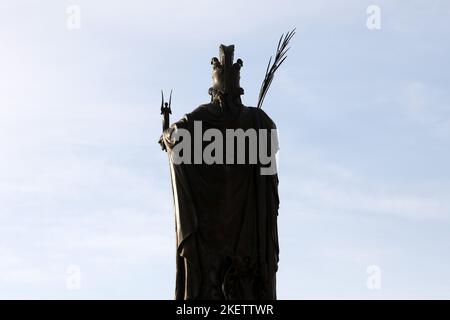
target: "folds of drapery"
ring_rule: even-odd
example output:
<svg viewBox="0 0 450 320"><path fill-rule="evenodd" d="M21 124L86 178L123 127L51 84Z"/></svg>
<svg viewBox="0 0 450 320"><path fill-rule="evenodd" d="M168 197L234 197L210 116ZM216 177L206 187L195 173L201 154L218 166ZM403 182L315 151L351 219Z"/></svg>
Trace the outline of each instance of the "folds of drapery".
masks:
<svg viewBox="0 0 450 320"><path fill-rule="evenodd" d="M177 242L176 261L177 270L175 299L276 299L275 276L277 270L279 250L277 228L277 219L279 203L277 175L260 175L261 164L230 165L226 164L174 164L170 162L175 214L176 238ZM232 128L275 129L275 124L261 109L239 106L227 113L211 103L199 107L166 130L162 137L170 154L175 142L170 138L173 130L183 128L193 133L194 121L202 121L203 129L214 128L221 130Z"/></svg>

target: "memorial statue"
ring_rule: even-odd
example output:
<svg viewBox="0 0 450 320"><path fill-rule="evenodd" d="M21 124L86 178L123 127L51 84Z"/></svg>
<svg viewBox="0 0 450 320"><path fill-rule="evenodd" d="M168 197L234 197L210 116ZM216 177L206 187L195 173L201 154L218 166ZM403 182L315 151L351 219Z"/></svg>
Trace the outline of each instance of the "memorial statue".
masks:
<svg viewBox="0 0 450 320"><path fill-rule="evenodd" d="M277 220L279 204L278 181L274 156L278 148L275 124L261 108L262 102L276 70L284 60L288 42L295 32L291 31L280 40L273 64L269 63L261 90L257 107L247 107L242 104L241 95L245 92L240 86L240 70L243 65L241 58L234 62L234 46L220 45L220 56L211 60L213 84L209 91L211 102L200 106L169 127L169 115L171 111L172 92L168 104L162 97L163 133L159 142L164 150L168 151L175 212L176 238L176 280L175 299L212 299L217 300L252 299L276 299L276 274L278 266L279 247L277 229Z"/></svg>

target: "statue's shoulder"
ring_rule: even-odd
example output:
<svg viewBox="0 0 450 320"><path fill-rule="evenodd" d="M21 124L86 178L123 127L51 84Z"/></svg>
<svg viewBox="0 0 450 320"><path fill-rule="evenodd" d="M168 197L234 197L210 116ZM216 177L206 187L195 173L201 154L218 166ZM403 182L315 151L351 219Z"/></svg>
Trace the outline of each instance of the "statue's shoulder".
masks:
<svg viewBox="0 0 450 320"><path fill-rule="evenodd" d="M209 116L217 114L219 109L218 110L218 105L213 103L206 103L200 105L191 112L186 115L187 118L191 120L200 120L205 118L205 116Z"/></svg>
<svg viewBox="0 0 450 320"><path fill-rule="evenodd" d="M263 109L255 107L249 106L245 106L244 108L244 112L246 113L254 119L258 121L263 127L272 129L276 129L276 127L275 123L270 117Z"/></svg>
<svg viewBox="0 0 450 320"><path fill-rule="evenodd" d="M192 113L201 112L205 112L205 111L209 112L217 110L219 107L217 104L213 103L205 103L200 105L192 111Z"/></svg>

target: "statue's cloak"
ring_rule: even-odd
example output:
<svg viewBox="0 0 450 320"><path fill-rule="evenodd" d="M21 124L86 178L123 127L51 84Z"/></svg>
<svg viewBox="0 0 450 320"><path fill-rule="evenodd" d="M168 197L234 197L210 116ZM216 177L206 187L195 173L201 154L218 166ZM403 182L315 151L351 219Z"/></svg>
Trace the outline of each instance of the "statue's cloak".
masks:
<svg viewBox="0 0 450 320"><path fill-rule="evenodd" d="M277 175L261 175L261 164L184 164L174 164L171 160L170 164L174 199L177 249L176 256L176 299L276 299L276 287L275 276L277 269L279 248L278 244L277 221L279 203ZM194 135L194 121L202 121L202 129L216 128L222 131L226 129L275 129L275 124L261 109L239 105L224 110L215 103L202 105L187 115L164 132L164 142L170 155L175 144L170 134L178 128L184 128ZM269 144L274 141L269 132Z"/></svg>

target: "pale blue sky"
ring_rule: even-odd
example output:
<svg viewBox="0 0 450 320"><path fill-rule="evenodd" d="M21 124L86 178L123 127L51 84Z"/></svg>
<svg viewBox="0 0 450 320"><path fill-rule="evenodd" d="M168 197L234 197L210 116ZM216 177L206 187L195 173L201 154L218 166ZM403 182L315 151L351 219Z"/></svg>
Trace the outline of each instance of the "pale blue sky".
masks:
<svg viewBox="0 0 450 320"><path fill-rule="evenodd" d="M167 158L156 143L160 133L159 89L173 89L173 121L209 99L207 92L210 85L210 58L218 54L218 44L236 44L235 56L243 58L242 85L245 89L244 104L254 105L266 65L280 34L296 26L297 30L288 59L278 73L263 108L276 122L280 131L280 198L279 228L281 251L278 278L278 296L287 299L334 298L450 298L450 89L450 4L446 1L364 1L194 1L3 1L0 6L0 298L114 298L169 299L173 297L175 269L175 232ZM66 30L66 6L73 4L81 6L81 30ZM366 8L373 3L381 8L381 30L366 29ZM366 268L376 264L381 270L381 290L368 290ZM67 290L67 266L76 265L81 269L81 289Z"/></svg>

